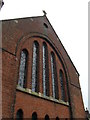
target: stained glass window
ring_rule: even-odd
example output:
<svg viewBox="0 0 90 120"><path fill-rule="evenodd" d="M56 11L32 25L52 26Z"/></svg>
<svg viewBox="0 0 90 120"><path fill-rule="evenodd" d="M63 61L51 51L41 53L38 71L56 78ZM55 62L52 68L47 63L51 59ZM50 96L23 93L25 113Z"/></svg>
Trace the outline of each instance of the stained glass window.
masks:
<svg viewBox="0 0 90 120"><path fill-rule="evenodd" d="M52 79L52 86L53 94L53 98L59 99L58 98L58 89L57 76L56 65L55 56L53 52L51 54L51 65Z"/></svg>
<svg viewBox="0 0 90 120"><path fill-rule="evenodd" d="M39 77L38 79L39 75L39 44L36 42L34 42L33 47L33 57L32 70L32 91L34 92L38 92L39 87L38 89L39 86L37 85L39 84L38 81Z"/></svg>
<svg viewBox="0 0 90 120"><path fill-rule="evenodd" d="M25 50L24 49L21 53L20 64L19 77L18 85L24 88L25 86L26 88L26 74L27 60L27 51Z"/></svg>
<svg viewBox="0 0 90 120"><path fill-rule="evenodd" d="M43 94L47 96L49 96L49 76L48 73L49 75L48 70L49 72L48 67L48 52L46 43L43 43Z"/></svg>
<svg viewBox="0 0 90 120"><path fill-rule="evenodd" d="M63 73L61 69L60 72L60 78L61 90L61 99L65 101L65 95L64 82Z"/></svg>

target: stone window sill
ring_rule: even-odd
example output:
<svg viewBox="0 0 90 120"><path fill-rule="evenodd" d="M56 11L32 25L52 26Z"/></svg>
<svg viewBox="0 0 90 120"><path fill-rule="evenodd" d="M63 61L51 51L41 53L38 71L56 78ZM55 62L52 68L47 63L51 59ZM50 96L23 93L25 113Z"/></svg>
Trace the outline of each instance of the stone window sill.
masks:
<svg viewBox="0 0 90 120"><path fill-rule="evenodd" d="M69 103L67 102L65 102L59 99L60 100L56 99L55 99L51 96L47 97L49 96L46 96L39 92L40 93L32 92L32 90L27 88L23 88L18 85L17 84L17 88L16 89L20 91L34 96L37 97L47 100L57 103L67 106L69 106Z"/></svg>

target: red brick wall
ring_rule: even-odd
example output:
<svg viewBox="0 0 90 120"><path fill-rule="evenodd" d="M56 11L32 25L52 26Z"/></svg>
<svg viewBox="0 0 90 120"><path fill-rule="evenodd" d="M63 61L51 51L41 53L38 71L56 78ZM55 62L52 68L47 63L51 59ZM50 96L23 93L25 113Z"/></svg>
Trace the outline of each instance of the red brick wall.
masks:
<svg viewBox="0 0 90 120"><path fill-rule="evenodd" d="M0 48L0 120L2 117L2 50Z"/></svg>
<svg viewBox="0 0 90 120"><path fill-rule="evenodd" d="M16 68L17 63L16 65L16 63L15 56L12 55L4 51L2 53L2 60L3 58L2 67L2 108L3 118L12 118L13 116L14 107L15 95L16 81L16 75L17 77Z"/></svg>
<svg viewBox="0 0 90 120"><path fill-rule="evenodd" d="M71 102L73 114L74 119L75 118L82 118L86 117L83 104L82 96L81 89L75 87L71 85L70 84L70 89L71 93L70 91L71 95Z"/></svg>
<svg viewBox="0 0 90 120"><path fill-rule="evenodd" d="M64 117L69 118L70 118L69 108L68 106L64 106L64 105L53 102L39 98L28 94L22 93L24 92L17 91L16 100L15 108L15 112L14 117L16 117L16 113L18 109L22 109L24 114L24 118L31 118L33 112L36 112L38 116L38 118L44 118L46 114L48 114L50 118L56 118L57 116L61 118L66 118Z"/></svg>

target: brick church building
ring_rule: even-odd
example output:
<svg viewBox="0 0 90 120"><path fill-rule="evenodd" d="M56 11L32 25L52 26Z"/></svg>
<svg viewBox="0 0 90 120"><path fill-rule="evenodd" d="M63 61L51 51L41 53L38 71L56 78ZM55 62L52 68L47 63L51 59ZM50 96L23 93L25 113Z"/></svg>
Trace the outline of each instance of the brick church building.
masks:
<svg viewBox="0 0 90 120"><path fill-rule="evenodd" d="M2 54L2 118L20 118L20 120L24 118L31 118L35 120L39 118L45 118L45 120L50 120L48 119L54 118L55 120L59 120L59 118L85 118L85 112L84 107L81 90L79 82L79 74L63 45L55 32L46 15L42 16L7 20L3 20L2 23L2 48L0 48L0 54Z"/></svg>

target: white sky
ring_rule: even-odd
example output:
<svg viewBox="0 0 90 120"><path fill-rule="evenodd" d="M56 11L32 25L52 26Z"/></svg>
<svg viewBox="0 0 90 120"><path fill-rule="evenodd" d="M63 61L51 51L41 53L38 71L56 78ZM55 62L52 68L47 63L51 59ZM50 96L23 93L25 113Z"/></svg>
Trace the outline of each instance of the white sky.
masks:
<svg viewBox="0 0 90 120"><path fill-rule="evenodd" d="M1 10L0 13L0 20L4 19L8 19L26 17L37 16L41 16L43 15L42 10L44 10L47 12L47 16L54 29L59 37L64 46L68 53L70 57L78 71L80 75L80 83L83 97L85 108L88 107L88 0L67 0L69 1L63 0L4 0L4 5Z"/></svg>

